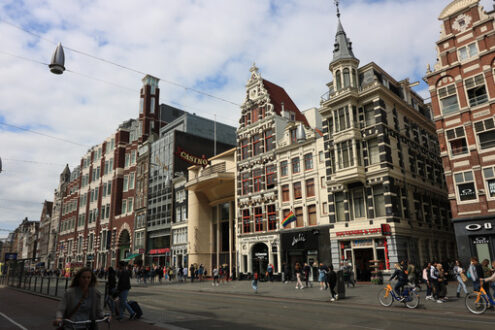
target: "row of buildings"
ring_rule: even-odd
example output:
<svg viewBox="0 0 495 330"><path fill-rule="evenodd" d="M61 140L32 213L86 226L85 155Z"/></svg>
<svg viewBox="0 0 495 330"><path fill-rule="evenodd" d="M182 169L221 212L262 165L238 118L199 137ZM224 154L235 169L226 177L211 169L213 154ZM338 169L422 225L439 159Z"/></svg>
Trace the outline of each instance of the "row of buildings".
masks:
<svg viewBox="0 0 495 330"><path fill-rule="evenodd" d="M144 77L138 118L124 122L110 137L84 154L77 169L64 168L53 202L45 202L40 223L36 259L47 267L62 268L71 262L97 268L113 265L122 260L140 263L182 266L202 264L209 268L227 264L232 274L264 272L270 263L278 274L297 263L331 263L336 267L351 263L359 280L369 280L375 267L390 269L392 264L404 259L420 264L434 259L447 260L459 256L464 262L472 255L491 260L495 254L494 232L495 194L495 143L490 142L495 130L494 122L495 84L494 77L495 43L494 12L485 12L477 0L456 0L441 12L442 30L437 46L438 60L432 71L429 67L425 79L431 92L431 104L425 104L408 79L397 81L374 62L361 66L338 16L333 55L328 68L332 77L317 107L301 111L283 88L263 78L255 64L251 67L237 128L214 122L159 103L158 78ZM297 220L285 228L280 223L292 211Z"/></svg>

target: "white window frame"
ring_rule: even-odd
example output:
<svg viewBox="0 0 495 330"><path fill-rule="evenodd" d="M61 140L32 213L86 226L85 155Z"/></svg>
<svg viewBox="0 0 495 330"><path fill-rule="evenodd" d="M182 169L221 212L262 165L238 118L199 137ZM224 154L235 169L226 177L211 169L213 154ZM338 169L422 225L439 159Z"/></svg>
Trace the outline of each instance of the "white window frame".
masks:
<svg viewBox="0 0 495 330"><path fill-rule="evenodd" d="M443 116L447 116L456 113L458 113L460 109L459 97L457 92L457 88L455 83L452 83L447 85L437 88L437 91L439 107L441 108L441 112ZM454 107L450 108L446 107L443 106L442 100L453 96L454 94L456 98L456 104L457 106L454 110ZM451 89L453 86L454 90L452 91Z"/></svg>
<svg viewBox="0 0 495 330"><path fill-rule="evenodd" d="M469 171L462 171L456 172L452 174L453 182L455 186L455 189L457 204L466 204L475 203L479 202L479 193L478 195L474 172L471 170L467 170ZM474 183L474 189L476 194L476 198L471 200L461 201L459 191L459 184L467 184L469 183ZM467 173L471 173L472 179L466 178ZM458 181L458 177L461 181ZM461 180L461 175L462 175L462 179Z"/></svg>
<svg viewBox="0 0 495 330"><path fill-rule="evenodd" d="M446 129L445 132L445 137L447 144L448 151L451 158L457 158L469 156L470 152L469 150L469 146L465 132L464 126L458 126L458 127ZM464 139L466 143L467 152L460 154L454 155L452 149L451 145L451 141L461 140L459 139ZM449 138L449 132L452 132L454 136L453 138ZM459 131L462 130L462 133Z"/></svg>
<svg viewBox="0 0 495 330"><path fill-rule="evenodd" d="M485 194L487 199L490 200L495 200L495 188L494 191L494 196L491 196L490 191L490 186L488 182L489 181L493 180L495 186L495 166L490 166L488 167L484 167L482 170L483 180L485 188Z"/></svg>
<svg viewBox="0 0 495 330"><path fill-rule="evenodd" d="M478 55L479 53L477 42L474 42L458 48L457 50L458 58L459 62L464 62L472 60L472 58ZM465 50L466 57L462 57L461 55Z"/></svg>
<svg viewBox="0 0 495 330"><path fill-rule="evenodd" d="M482 149L479 134L480 134L495 130L495 121L494 119L490 117L491 118L486 118L480 121L473 123L473 127L476 138L477 147L478 151L480 154L486 152L492 151L495 147L495 146L493 147Z"/></svg>

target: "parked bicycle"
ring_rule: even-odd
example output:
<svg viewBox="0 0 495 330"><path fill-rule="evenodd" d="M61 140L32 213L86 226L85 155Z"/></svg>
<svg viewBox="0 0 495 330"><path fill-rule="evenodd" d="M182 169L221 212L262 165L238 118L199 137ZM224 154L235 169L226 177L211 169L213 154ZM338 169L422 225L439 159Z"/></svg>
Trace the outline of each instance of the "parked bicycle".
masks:
<svg viewBox="0 0 495 330"><path fill-rule="evenodd" d="M79 321L73 321L69 319L63 319L59 324L57 329L70 330L83 330L92 329L93 327L93 321L91 320ZM110 329L110 315L104 315L106 316L102 319L94 320L97 324L100 323L107 323L108 329Z"/></svg>
<svg viewBox="0 0 495 330"><path fill-rule="evenodd" d="M495 306L495 302L486 292L482 286L479 291L475 291L466 295L465 300L465 304L467 308L471 313L479 315L484 313L487 308L492 308Z"/></svg>
<svg viewBox="0 0 495 330"><path fill-rule="evenodd" d="M391 285L387 283L387 286L379 291L378 295L378 299L381 305L388 307L393 304L394 300L400 302L404 303L406 307L413 309L419 306L420 299L414 288L410 289L407 285L402 292L402 296L398 296L394 291Z"/></svg>

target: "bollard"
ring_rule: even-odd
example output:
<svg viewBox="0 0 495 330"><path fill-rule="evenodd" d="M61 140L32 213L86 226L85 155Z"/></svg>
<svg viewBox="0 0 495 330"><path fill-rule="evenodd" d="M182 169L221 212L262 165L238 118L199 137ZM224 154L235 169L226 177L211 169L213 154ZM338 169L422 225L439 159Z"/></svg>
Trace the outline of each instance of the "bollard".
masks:
<svg viewBox="0 0 495 330"><path fill-rule="evenodd" d="M37 281L37 277L35 277L34 288L34 290L32 291L36 292Z"/></svg>
<svg viewBox="0 0 495 330"><path fill-rule="evenodd" d="M40 291L38 292L42 293L43 287L43 278L44 280L43 276L41 276Z"/></svg>
<svg viewBox="0 0 495 330"><path fill-rule="evenodd" d="M57 275L56 279L55 290L55 297L59 296L58 295L58 288L59 282L59 278Z"/></svg>
<svg viewBox="0 0 495 330"><path fill-rule="evenodd" d="M49 295L50 295L50 285L51 277L48 277L47 290L46 294Z"/></svg>

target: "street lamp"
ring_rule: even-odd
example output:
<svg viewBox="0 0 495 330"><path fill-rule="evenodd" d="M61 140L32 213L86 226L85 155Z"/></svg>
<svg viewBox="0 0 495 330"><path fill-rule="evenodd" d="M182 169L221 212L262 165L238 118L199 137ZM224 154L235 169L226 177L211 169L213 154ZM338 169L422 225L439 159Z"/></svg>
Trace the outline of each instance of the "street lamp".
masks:
<svg viewBox="0 0 495 330"><path fill-rule="evenodd" d="M63 73L65 69L64 65L65 61L64 51L62 46L60 42L56 47L55 51L52 56L51 62L49 65L50 71L55 74L59 75Z"/></svg>

